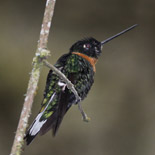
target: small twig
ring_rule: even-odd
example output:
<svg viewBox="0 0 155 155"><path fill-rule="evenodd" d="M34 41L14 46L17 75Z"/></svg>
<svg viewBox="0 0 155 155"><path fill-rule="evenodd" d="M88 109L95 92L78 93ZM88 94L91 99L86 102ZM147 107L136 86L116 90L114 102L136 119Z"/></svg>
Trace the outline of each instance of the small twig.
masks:
<svg viewBox="0 0 155 155"><path fill-rule="evenodd" d="M37 87L40 75L41 67L42 69L43 64L42 60L47 58L49 56L49 52L50 51L46 50L47 46L48 37L51 24L51 20L53 15L54 9L55 4L56 0L47 0L46 5L43 21L42 28L41 26L40 36L38 44L38 49L37 47L36 55L33 59L33 67L30 78L29 82L25 99L23 107L17 129L10 155L20 155L22 150L22 147L24 143L24 140L23 140L27 125L28 125L28 121L31 111L31 109L35 94L36 94Z"/></svg>
<svg viewBox="0 0 155 155"><path fill-rule="evenodd" d="M80 113L81 111L83 121L88 122L90 121L90 119L84 111L79 101L78 106Z"/></svg>
<svg viewBox="0 0 155 155"><path fill-rule="evenodd" d="M60 71L46 60L43 60L43 63L48 67L54 71L66 84L68 89L70 89L74 94L78 103L78 107L82 115L83 121L87 122L91 119L88 117L87 116L87 115L84 111L80 103L81 99L76 90L74 86L71 82L72 81L69 81L67 77Z"/></svg>
<svg viewBox="0 0 155 155"><path fill-rule="evenodd" d="M76 99L78 102L82 100L81 99L78 94L75 88L74 87L74 86L67 78L63 73L51 64L46 60L43 60L44 64L55 72L67 85L67 88L71 90L74 94L76 98Z"/></svg>

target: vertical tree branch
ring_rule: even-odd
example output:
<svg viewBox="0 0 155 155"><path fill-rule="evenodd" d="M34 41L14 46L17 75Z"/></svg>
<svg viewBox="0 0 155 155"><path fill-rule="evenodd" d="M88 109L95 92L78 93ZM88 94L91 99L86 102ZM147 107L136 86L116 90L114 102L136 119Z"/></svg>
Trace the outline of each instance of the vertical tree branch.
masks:
<svg viewBox="0 0 155 155"><path fill-rule="evenodd" d="M50 53L47 49L47 46L48 38L51 24L52 16L53 18L54 8L56 0L47 0L46 5L43 21L40 33L40 36L36 53L35 57L33 59L33 67L30 78L26 95L23 107L17 129L15 137L11 151L11 155L20 155L22 150L22 147L24 143L24 140L23 140L26 129L28 122L29 117L31 112L31 108L33 103L34 97L36 93L38 83L40 75L40 72L43 64L42 60L47 58L48 57Z"/></svg>
<svg viewBox="0 0 155 155"><path fill-rule="evenodd" d="M47 47L49 33L51 25L51 20L53 16L55 4L56 0L47 0L46 5L46 9L45 9L43 21L40 33L40 36L38 44L38 48L39 50L44 49L48 48Z"/></svg>

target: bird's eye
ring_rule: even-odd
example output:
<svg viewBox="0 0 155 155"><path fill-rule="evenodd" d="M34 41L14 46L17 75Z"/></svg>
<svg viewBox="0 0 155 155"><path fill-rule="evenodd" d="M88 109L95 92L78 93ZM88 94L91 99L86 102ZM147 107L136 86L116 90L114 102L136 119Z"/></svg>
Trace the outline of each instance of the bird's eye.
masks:
<svg viewBox="0 0 155 155"><path fill-rule="evenodd" d="M84 43L83 48L88 49L92 46L89 44L85 44Z"/></svg>

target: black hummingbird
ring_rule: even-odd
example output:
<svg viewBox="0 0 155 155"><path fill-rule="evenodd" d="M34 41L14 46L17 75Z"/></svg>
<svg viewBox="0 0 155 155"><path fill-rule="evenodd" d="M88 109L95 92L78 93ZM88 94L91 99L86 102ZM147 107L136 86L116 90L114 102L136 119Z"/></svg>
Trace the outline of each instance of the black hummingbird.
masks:
<svg viewBox="0 0 155 155"><path fill-rule="evenodd" d="M138 25L133 25L127 29L101 42L93 38L86 38L82 40L78 41L71 46L69 53L65 54L59 58L55 65L55 67L61 71L73 84L82 101L86 97L91 87L94 82L94 75L96 71L95 65L101 53L102 48L104 44L126 32L132 29ZM73 104L76 104L80 101L77 101L74 94L66 87L66 83L61 79L60 79L58 75L51 70L50 70L47 77L46 87L44 93L44 97L41 105L41 109L38 114L34 121L28 130L25 137L27 144L30 144L37 134L44 135L48 130L52 129L54 137L57 131L64 116L69 109Z"/></svg>

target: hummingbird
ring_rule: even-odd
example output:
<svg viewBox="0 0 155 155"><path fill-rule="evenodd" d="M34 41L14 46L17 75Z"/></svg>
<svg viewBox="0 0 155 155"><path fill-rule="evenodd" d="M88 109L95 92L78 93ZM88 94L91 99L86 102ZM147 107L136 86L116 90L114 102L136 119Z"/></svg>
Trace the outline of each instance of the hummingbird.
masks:
<svg viewBox="0 0 155 155"><path fill-rule="evenodd" d="M74 86L76 90L82 101L87 95L91 87L94 82L94 77L96 70L95 64L97 63L98 59L102 52L102 48L104 44L115 38L132 29L138 25L136 24L121 32L101 42L92 37L83 39L78 41L72 45L68 53L61 56L58 60L54 66L62 72L71 82ZM54 137L55 136L61 123L63 118L66 113L71 107L73 105L78 103L74 94L71 90L67 88L66 83L54 72L51 69L48 74L44 94L43 100L41 104L41 108L37 116L27 131L24 138L28 146L32 141L38 134L43 135L51 129Z"/></svg>

